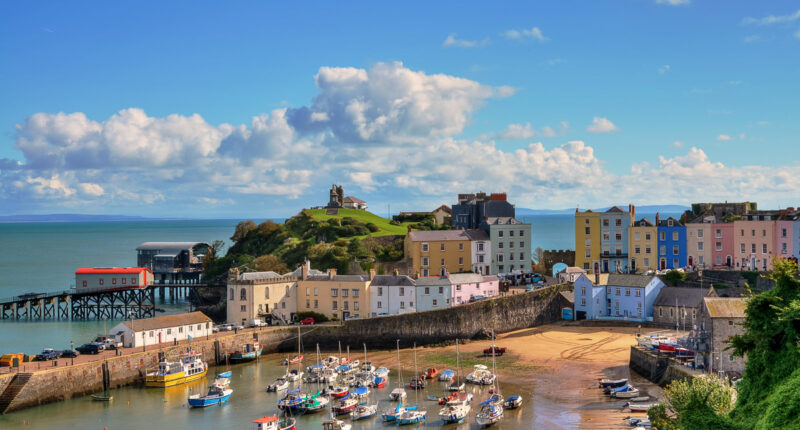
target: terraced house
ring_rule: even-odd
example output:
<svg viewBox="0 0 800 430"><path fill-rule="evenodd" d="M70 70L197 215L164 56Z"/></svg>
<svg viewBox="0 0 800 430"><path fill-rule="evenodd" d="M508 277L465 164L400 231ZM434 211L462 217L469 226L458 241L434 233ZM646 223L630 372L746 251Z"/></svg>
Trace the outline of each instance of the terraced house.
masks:
<svg viewBox="0 0 800 430"><path fill-rule="evenodd" d="M614 206L603 212L594 212L590 210L583 212L576 209L575 219L576 265L588 271L599 273L627 273L629 264L628 253L629 248L628 231L633 224L636 208L629 204L627 212L618 206Z"/></svg>
<svg viewBox="0 0 800 430"><path fill-rule="evenodd" d="M408 275L425 277L432 276L444 276L448 273L472 271L472 237L467 230L434 230L432 231L409 231L405 238L404 247L409 271Z"/></svg>
<svg viewBox="0 0 800 430"><path fill-rule="evenodd" d="M635 222L630 228L628 237L629 241L628 251L629 257L629 269L630 273L643 273L648 271L657 269L657 228L647 217Z"/></svg>
<svg viewBox="0 0 800 430"><path fill-rule="evenodd" d="M656 223L658 234L658 268L661 270L682 268L686 266L686 228L681 222L672 217L661 220L659 214L656 214Z"/></svg>
<svg viewBox="0 0 800 430"><path fill-rule="evenodd" d="M365 317L371 313L369 287L375 272L371 269L369 275L338 275L336 269L328 269L327 273L320 275L309 274L304 268L301 278L298 282L298 290L297 307L298 312L311 311L321 313L329 317L334 317L341 320L350 317Z"/></svg>

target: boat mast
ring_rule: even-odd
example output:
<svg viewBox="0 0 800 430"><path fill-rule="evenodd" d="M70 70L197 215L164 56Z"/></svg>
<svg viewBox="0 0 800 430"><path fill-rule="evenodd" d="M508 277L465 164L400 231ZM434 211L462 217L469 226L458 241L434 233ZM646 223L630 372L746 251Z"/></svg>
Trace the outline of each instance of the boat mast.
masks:
<svg viewBox="0 0 800 430"><path fill-rule="evenodd" d="M398 369L398 388L402 388L402 368L400 358L400 356L399 339L397 339L397 349Z"/></svg>
<svg viewBox="0 0 800 430"><path fill-rule="evenodd" d="M419 404L418 400L419 382L419 381L416 352L416 342L414 342L414 370L415 378L417 378L417 384L415 390L414 388L415 396L415 403Z"/></svg>
<svg viewBox="0 0 800 430"><path fill-rule="evenodd" d="M341 360L342 354L341 345L341 341L338 342L338 346L339 356Z"/></svg>
<svg viewBox="0 0 800 430"><path fill-rule="evenodd" d="M458 384L460 380L460 356L458 338L456 338L457 361L457 370L455 383Z"/></svg>
<svg viewBox="0 0 800 430"><path fill-rule="evenodd" d="M492 372L494 377L494 390L496 394L499 394L498 387L498 378L496 372L495 360L496 354L495 338L494 329L492 329L492 344L491 348L492 356L492 362L493 368Z"/></svg>
<svg viewBox="0 0 800 430"><path fill-rule="evenodd" d="M364 349L364 361L367 362L367 352L366 343L363 343Z"/></svg>

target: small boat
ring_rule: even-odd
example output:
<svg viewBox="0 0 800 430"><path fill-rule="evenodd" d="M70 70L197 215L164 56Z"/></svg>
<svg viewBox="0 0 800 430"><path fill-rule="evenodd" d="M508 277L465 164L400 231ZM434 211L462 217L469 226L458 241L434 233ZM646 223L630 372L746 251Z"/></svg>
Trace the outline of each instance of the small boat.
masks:
<svg viewBox="0 0 800 430"><path fill-rule="evenodd" d="M348 395L349 389L345 386L341 386L335 385L337 386L330 386L327 391L327 394L332 398L343 398Z"/></svg>
<svg viewBox="0 0 800 430"><path fill-rule="evenodd" d="M503 408L506 409L510 410L512 409L516 409L520 407L522 403L522 397L519 395L513 395L511 396L510 396L505 400L503 404Z"/></svg>
<svg viewBox="0 0 800 430"><path fill-rule="evenodd" d="M502 406L497 406L493 404L486 404L481 407L480 411L476 415L476 422L481 426L490 426L500 421L503 417L503 410Z"/></svg>
<svg viewBox="0 0 800 430"><path fill-rule="evenodd" d="M463 391L465 388L465 384L463 381L459 381L454 379L447 387L448 391Z"/></svg>
<svg viewBox="0 0 800 430"><path fill-rule="evenodd" d="M238 350L232 353L229 360L233 363L249 362L255 360L261 356L263 348L258 341L253 340L248 342L243 346L241 350Z"/></svg>
<svg viewBox="0 0 800 430"><path fill-rule="evenodd" d="M385 422L395 422L397 417L407 410L416 410L419 408L416 406L412 406L407 408L403 407L402 402L395 408L391 409L386 409L382 414L382 420Z"/></svg>
<svg viewBox="0 0 800 430"><path fill-rule="evenodd" d="M207 393L204 397L198 394L192 395L188 398L189 406L193 408L200 408L223 404L229 400L232 394L233 390L228 387L227 378L220 378L210 385Z"/></svg>
<svg viewBox="0 0 800 430"><path fill-rule="evenodd" d="M284 390L288 389L289 384L288 380L284 377L280 377L272 384L269 385L266 390L268 392L275 392Z"/></svg>
<svg viewBox="0 0 800 430"><path fill-rule="evenodd" d="M408 409L398 416L397 415L396 421L398 425L403 425L416 424L425 421L427 415L427 411L413 410Z"/></svg>
<svg viewBox="0 0 800 430"><path fill-rule="evenodd" d="M440 402L441 405L442 403L442 399L444 398L440 398L436 396L431 395L427 395L427 400Z"/></svg>
<svg viewBox="0 0 800 430"><path fill-rule="evenodd" d="M627 407L633 412L645 412L651 408L654 404L652 403L632 403L628 402Z"/></svg>
<svg viewBox="0 0 800 430"><path fill-rule="evenodd" d="M358 405L355 410L351 414L351 419L354 421L374 417L377 413L377 404L373 405Z"/></svg>
<svg viewBox="0 0 800 430"><path fill-rule="evenodd" d="M607 387L603 390L605 394L610 394L614 392L621 392L626 391L632 388L634 388L629 384L627 384L622 386L616 387Z"/></svg>
<svg viewBox="0 0 800 430"><path fill-rule="evenodd" d="M324 410L328 407L330 401L327 397L323 396L321 392L317 392L316 394L310 395L306 398L305 404L302 409L306 413L315 413Z"/></svg>
<svg viewBox="0 0 800 430"><path fill-rule="evenodd" d="M458 405L467 405L471 402L473 398L472 394L460 392L456 392L447 397L445 403L447 405L453 406Z"/></svg>
<svg viewBox="0 0 800 430"><path fill-rule="evenodd" d="M393 401L401 401L406 398L407 395L405 390L401 388L395 388L390 394L390 399Z"/></svg>
<svg viewBox="0 0 800 430"><path fill-rule="evenodd" d="M652 425L649 419L645 418L629 418L628 422L630 426L637 426L637 428L650 428Z"/></svg>
<svg viewBox="0 0 800 430"><path fill-rule="evenodd" d="M451 382L455 376L455 372L450 369L446 369L442 371L442 372L439 376L439 381L446 382Z"/></svg>
<svg viewBox="0 0 800 430"><path fill-rule="evenodd" d="M342 357L339 362L341 364L347 364L351 363L351 358L348 356L344 357ZM358 360L356 360L355 363L358 364Z"/></svg>
<svg viewBox="0 0 800 430"><path fill-rule="evenodd" d="M266 416L253 421L253 430L296 430L295 426L296 422L295 418L291 417L286 417L280 418L276 416Z"/></svg>
<svg viewBox="0 0 800 430"><path fill-rule="evenodd" d="M278 406L280 410L287 411L298 411L304 408L307 399L307 395L300 393L301 387L299 387L289 392L278 402Z"/></svg>
<svg viewBox="0 0 800 430"><path fill-rule="evenodd" d="M332 419L322 423L322 430L349 430L352 428L351 424L345 422L337 419Z"/></svg>
<svg viewBox="0 0 800 430"><path fill-rule="evenodd" d="M675 353L677 345L673 343L661 342L658 348L660 353L666 353L670 354Z"/></svg>
<svg viewBox="0 0 800 430"><path fill-rule="evenodd" d="M369 396L370 392L368 387L364 386L365 387L358 387L351 393L353 397L358 398L356 399L361 399L365 398Z"/></svg>
<svg viewBox="0 0 800 430"><path fill-rule="evenodd" d="M693 358L695 355L695 351L686 348L680 347L676 347L675 350L676 358Z"/></svg>
<svg viewBox="0 0 800 430"><path fill-rule="evenodd" d="M379 377L375 377L371 385L372 385L373 388L381 388L385 387L386 379L383 377L377 376Z"/></svg>
<svg viewBox="0 0 800 430"><path fill-rule="evenodd" d="M157 369L152 372L146 373L145 384L148 387L160 387L164 388L182 384L197 380L205 377L209 366L203 361L200 353L192 351L184 354L176 361L168 361L165 355L160 353L160 359Z"/></svg>
<svg viewBox="0 0 800 430"><path fill-rule="evenodd" d="M641 397L637 397L630 399L630 402L636 403L639 402L645 402L649 400L651 398L648 396L639 396Z"/></svg>
<svg viewBox="0 0 800 430"><path fill-rule="evenodd" d="M440 410L439 415L442 420L445 424L454 423L458 423L464 421L471 409L470 405L466 404L464 405L446 405Z"/></svg>
<svg viewBox="0 0 800 430"><path fill-rule="evenodd" d="M349 376L345 376L343 380L343 384L349 386L354 387L358 386L358 379L353 375L347 375Z"/></svg>
<svg viewBox="0 0 800 430"><path fill-rule="evenodd" d="M426 382L422 379L415 377L410 381L409 386L412 390L417 390L424 389L426 386Z"/></svg>
<svg viewBox="0 0 800 430"><path fill-rule="evenodd" d="M290 370L285 376L285 379L291 382L294 382L299 380L303 377L304 373L295 369Z"/></svg>
<svg viewBox="0 0 800 430"><path fill-rule="evenodd" d="M302 362L304 357L303 355L296 355L296 356L289 358L284 359L283 364L283 365L287 366L292 364L296 364Z"/></svg>
<svg viewBox="0 0 800 430"><path fill-rule="evenodd" d="M341 398L332 406L331 410L335 415L339 415L348 414L355 410L359 404L359 400L353 397L346 396L346 397Z"/></svg>
<svg viewBox="0 0 800 430"><path fill-rule="evenodd" d="M632 398L639 397L639 390L635 388L630 388L629 390L625 391L615 392L611 393L611 397L613 398L628 399Z"/></svg>
<svg viewBox="0 0 800 430"><path fill-rule="evenodd" d="M479 364L474 366L474 371L467 375L466 380L468 382L481 385L492 385L496 378L494 374L488 370L488 367L484 365Z"/></svg>
<svg viewBox="0 0 800 430"><path fill-rule="evenodd" d="M97 394L91 395L92 400L94 401L98 401L109 402L113 400L113 396L112 396L108 394L110 393L106 392L103 394Z"/></svg>
<svg viewBox="0 0 800 430"><path fill-rule="evenodd" d="M627 378L623 378L621 379L611 380L607 379L603 379L599 380L599 387L602 388L610 387L614 388L623 386L627 384L628 380Z"/></svg>
<svg viewBox="0 0 800 430"><path fill-rule="evenodd" d="M383 367L378 367L374 372L375 376L380 377L384 377L384 378L389 375L390 371L387 368Z"/></svg>
<svg viewBox="0 0 800 430"><path fill-rule="evenodd" d="M324 360L321 363L327 367L335 367L339 365L341 360L337 357L333 356L329 356Z"/></svg>
<svg viewBox="0 0 800 430"><path fill-rule="evenodd" d="M496 394L493 394L487 399L481 402L480 401L480 406L491 405L502 407L503 404L505 400L503 398L499 393L494 393Z"/></svg>
<svg viewBox="0 0 800 430"><path fill-rule="evenodd" d="M225 372L224 372L217 374L216 378L224 378L231 379L232 375L232 373L231 371L227 371Z"/></svg>
<svg viewBox="0 0 800 430"><path fill-rule="evenodd" d="M369 361L365 361L360 365L360 370L363 371L371 373L375 372L376 370L375 366Z"/></svg>
<svg viewBox="0 0 800 430"><path fill-rule="evenodd" d="M430 379L434 379L438 374L438 369L432 367L427 369L420 375L421 379L425 380Z"/></svg>

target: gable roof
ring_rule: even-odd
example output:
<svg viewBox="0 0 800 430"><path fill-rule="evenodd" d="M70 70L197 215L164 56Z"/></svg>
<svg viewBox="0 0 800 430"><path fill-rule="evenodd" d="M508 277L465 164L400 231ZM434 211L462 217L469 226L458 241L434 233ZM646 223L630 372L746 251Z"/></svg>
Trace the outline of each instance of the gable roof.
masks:
<svg viewBox="0 0 800 430"><path fill-rule="evenodd" d="M625 211L621 208L620 207L615 205L615 206L612 207L605 211L605 213L625 213Z"/></svg>
<svg viewBox="0 0 800 430"><path fill-rule="evenodd" d="M432 212L442 211L448 214L452 214L452 211L450 207L444 204L431 211Z"/></svg>
<svg viewBox="0 0 800 430"><path fill-rule="evenodd" d="M451 285L451 281L446 277L435 276L433 277L421 277L415 280L416 285L417 287L424 286L440 286Z"/></svg>
<svg viewBox="0 0 800 430"><path fill-rule="evenodd" d="M634 222L634 226L637 227L652 227L656 225L648 219L649 218L644 217L643 218L639 220Z"/></svg>
<svg viewBox="0 0 800 430"><path fill-rule="evenodd" d="M482 275L474 273L454 273L449 275L450 282L454 284L476 283L480 283L484 281L484 279Z"/></svg>
<svg viewBox="0 0 800 430"><path fill-rule="evenodd" d="M514 225L523 224L522 222L513 217L487 217L485 220L486 224L493 225Z"/></svg>
<svg viewBox="0 0 800 430"><path fill-rule="evenodd" d="M712 318L746 318L745 312L747 305L747 298L730 298L704 297L704 303L709 315Z"/></svg>
<svg viewBox="0 0 800 430"><path fill-rule="evenodd" d="M344 202L361 203L365 203L364 201L352 196L348 196L343 199Z"/></svg>
<svg viewBox="0 0 800 430"><path fill-rule="evenodd" d="M673 225L671 226L674 227L682 227L683 225L680 221L671 216L665 219L661 219L658 225L660 227L669 227L669 221L671 220Z"/></svg>
<svg viewBox="0 0 800 430"><path fill-rule="evenodd" d="M600 285L631 287L646 287L656 276L637 275L629 274L609 274L604 285L602 277Z"/></svg>
<svg viewBox="0 0 800 430"><path fill-rule="evenodd" d="M412 231L408 233L408 235L411 241L466 241L470 240L470 237L465 230L423 230L421 231Z"/></svg>
<svg viewBox="0 0 800 430"><path fill-rule="evenodd" d="M327 273L322 275L318 275L308 276L307 279L309 281L319 281L342 282L365 282L369 281L369 275L334 275L332 280Z"/></svg>
<svg viewBox="0 0 800 430"><path fill-rule="evenodd" d="M370 284L370 286L410 286L414 287L415 283L413 279L406 275L376 275Z"/></svg>
<svg viewBox="0 0 800 430"><path fill-rule="evenodd" d="M468 229L464 230L469 238L473 241L488 241L490 238L488 234L484 230L480 229Z"/></svg>
<svg viewBox="0 0 800 430"><path fill-rule="evenodd" d="M133 331L138 332L196 324L212 322L211 318L199 311L189 313L170 315L159 317L143 319L131 321L125 321L122 323Z"/></svg>
<svg viewBox="0 0 800 430"><path fill-rule="evenodd" d="M664 287L666 288L662 288L654 303L654 306L674 306L685 307L698 308L702 305L704 297L708 294L708 290L699 288Z"/></svg>

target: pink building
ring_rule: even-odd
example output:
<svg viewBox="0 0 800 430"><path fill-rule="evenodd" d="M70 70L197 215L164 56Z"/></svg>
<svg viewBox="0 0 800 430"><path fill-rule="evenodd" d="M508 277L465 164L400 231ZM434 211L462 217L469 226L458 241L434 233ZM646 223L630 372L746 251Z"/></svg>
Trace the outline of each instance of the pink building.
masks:
<svg viewBox="0 0 800 430"><path fill-rule="evenodd" d="M772 260L775 256L775 242L776 236L775 231L776 221L769 215L746 215L740 220L734 221L734 267L738 270L772 270Z"/></svg>
<svg viewBox="0 0 800 430"><path fill-rule="evenodd" d="M791 258L793 255L793 233L794 221L788 220L780 220L776 222L775 234L776 232L775 247L775 255L784 258Z"/></svg>
<svg viewBox="0 0 800 430"><path fill-rule="evenodd" d="M483 276L479 274L469 273L455 273L448 276L451 286L452 301L453 305L468 303L475 298L479 296L488 297L493 297L499 295L499 279L495 276Z"/></svg>
<svg viewBox="0 0 800 430"><path fill-rule="evenodd" d="M712 223L712 259L711 264L714 269L726 269L735 267L734 260L734 223Z"/></svg>

